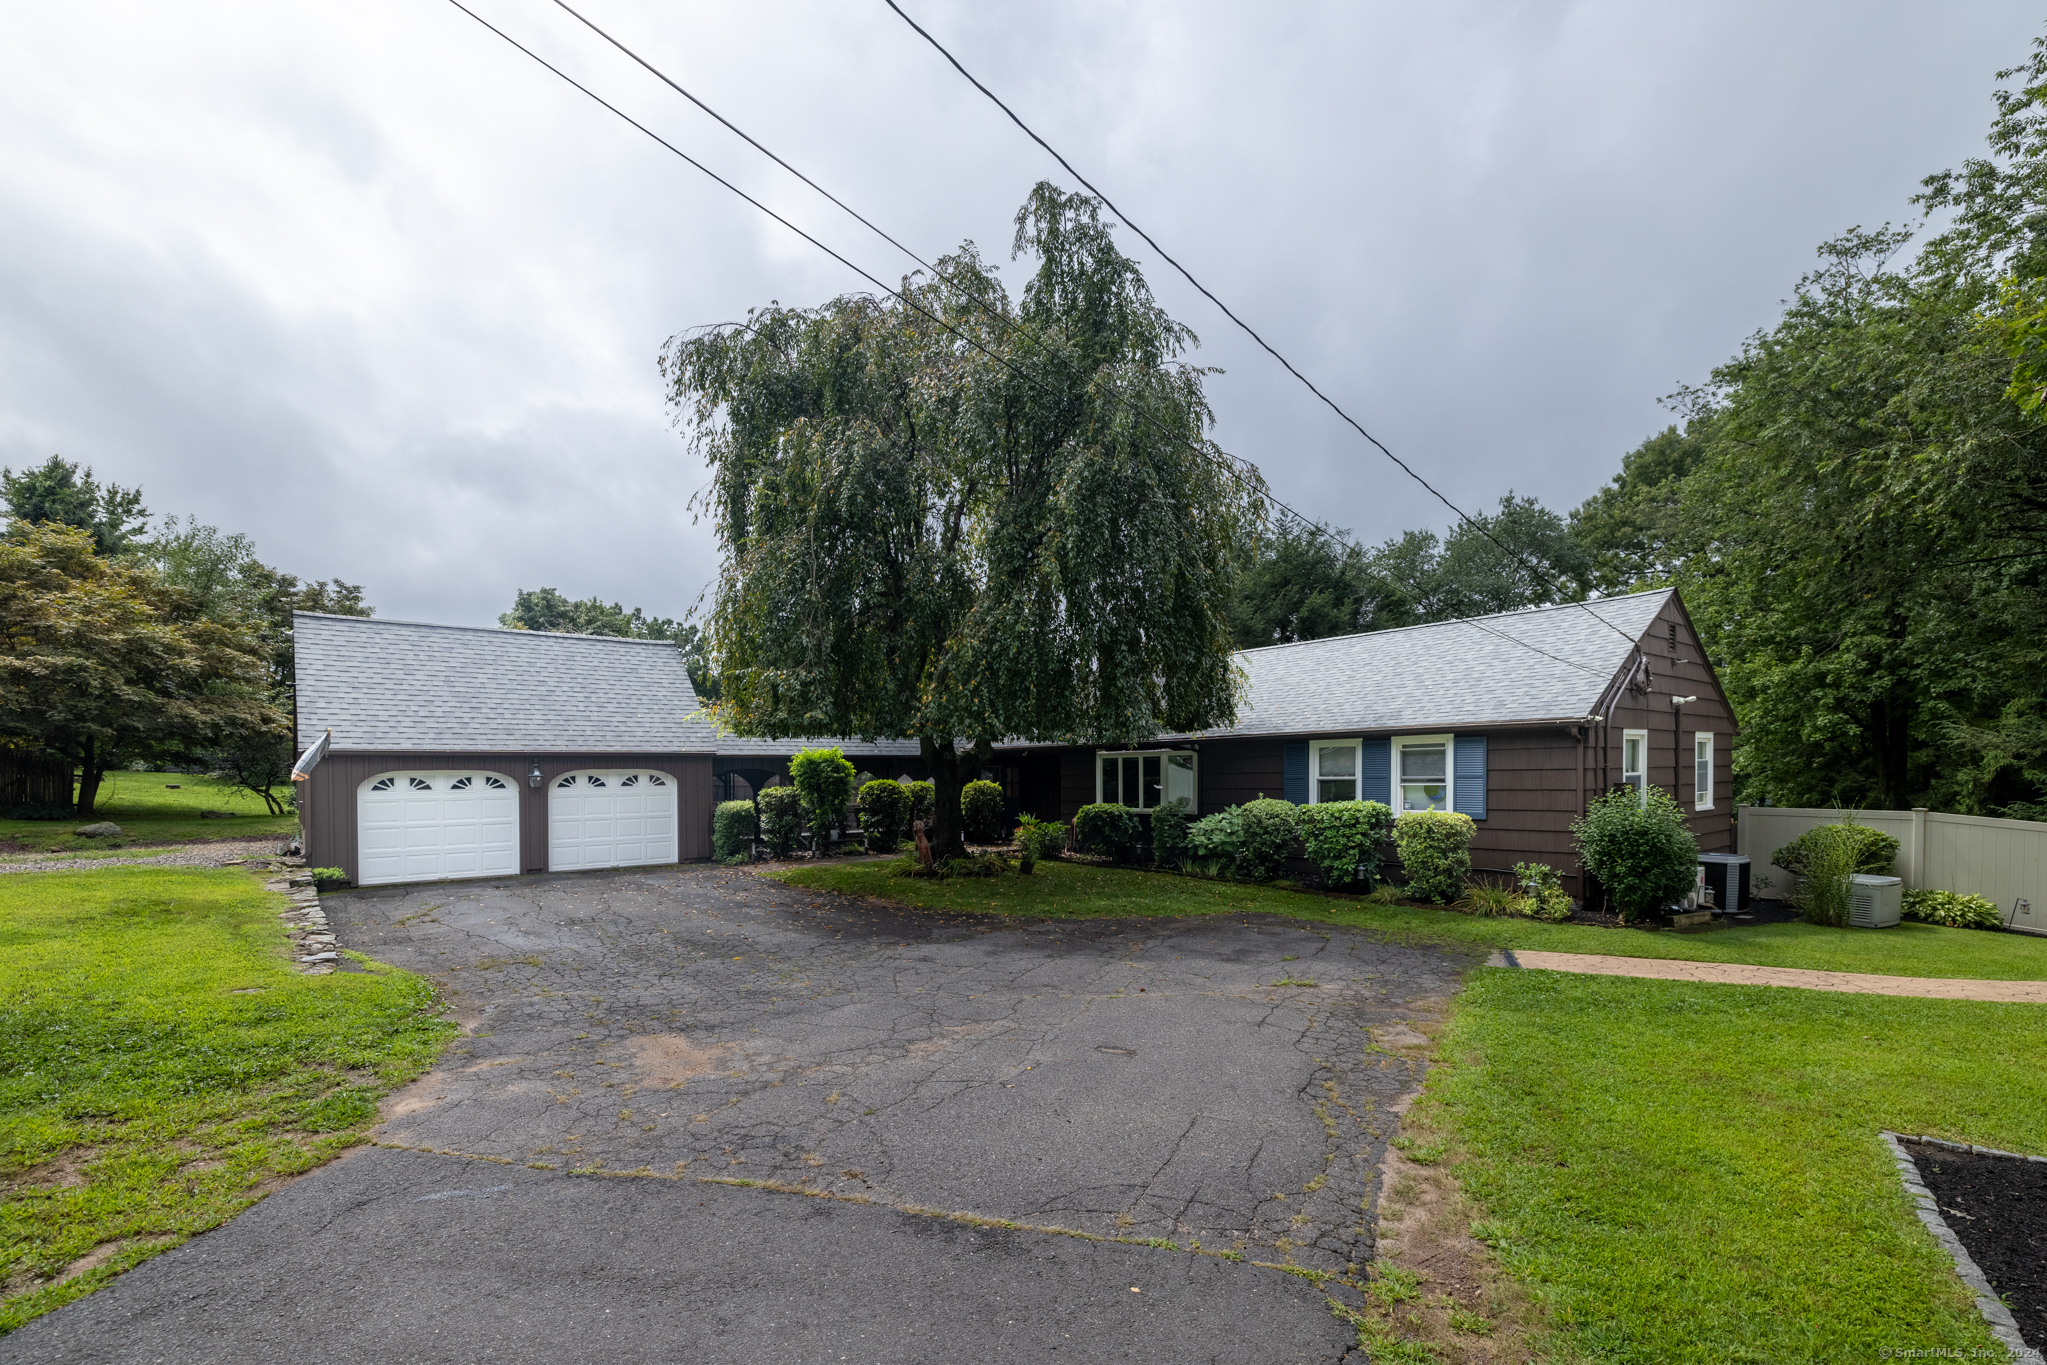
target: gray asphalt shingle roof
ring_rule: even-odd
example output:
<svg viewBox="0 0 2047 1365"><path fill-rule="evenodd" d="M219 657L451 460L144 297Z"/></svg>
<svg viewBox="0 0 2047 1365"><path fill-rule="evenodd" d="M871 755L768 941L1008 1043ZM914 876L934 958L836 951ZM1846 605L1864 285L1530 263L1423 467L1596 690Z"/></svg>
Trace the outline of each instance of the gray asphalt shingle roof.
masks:
<svg viewBox="0 0 2047 1365"><path fill-rule="evenodd" d="M1395 730L1420 732L1585 716L1672 595L1665 589L1577 605L1566 605L1249 650L1238 655L1249 677L1248 697L1235 726L1211 735L1327 734Z"/></svg>
<svg viewBox="0 0 2047 1365"><path fill-rule="evenodd" d="M431 624L294 612L299 734L302 747L331 726L336 749L711 752L712 728L701 718L682 655L672 643Z"/></svg>
<svg viewBox="0 0 2047 1365"><path fill-rule="evenodd" d="M660 642L294 613L301 746L332 726L337 749L708 752L775 757L830 743L852 756L917 756L914 740L756 739L717 734L699 709L679 650ZM1208 735L1262 736L1464 729L1585 716L1672 595L1663 589L1625 597L1250 650L1239 655L1250 685L1236 725Z"/></svg>

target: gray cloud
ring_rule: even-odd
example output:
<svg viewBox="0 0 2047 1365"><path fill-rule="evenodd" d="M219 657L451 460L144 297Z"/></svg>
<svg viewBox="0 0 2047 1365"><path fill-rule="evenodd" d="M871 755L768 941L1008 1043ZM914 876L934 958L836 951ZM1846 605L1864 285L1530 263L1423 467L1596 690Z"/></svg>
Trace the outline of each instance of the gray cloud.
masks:
<svg viewBox="0 0 2047 1365"><path fill-rule="evenodd" d="M767 302L811 303L861 284L441 4L380 0L323 9L220 2L201 9L86 0L10 16L10 74L0 91L0 463L36 462L55 450L148 491L152 506L253 534L264 557L298 573L362 581L385 615L481 623L539 583L678 614L715 571L715 547L685 505L704 477L669 426L653 359L666 336ZM1992 72L2020 59L2040 20L2025 6L1507 4L926 4L913 11L1164 242L1405 456L1470 507L1511 488L1567 506L1609 477L1623 451L1668 420L1655 398L1703 374L1773 315L1821 240L1852 224L1902 219L1919 176L1980 152ZM709 6L602 0L590 11L760 138L929 256L970 238L1005 259L1011 215L1032 182L1057 170L876 1ZM1152 261L1160 296L1204 337L1224 446L1258 461L1288 502L1375 539L1444 515ZM539 0L486 0L484 13L886 279L910 267Z"/></svg>

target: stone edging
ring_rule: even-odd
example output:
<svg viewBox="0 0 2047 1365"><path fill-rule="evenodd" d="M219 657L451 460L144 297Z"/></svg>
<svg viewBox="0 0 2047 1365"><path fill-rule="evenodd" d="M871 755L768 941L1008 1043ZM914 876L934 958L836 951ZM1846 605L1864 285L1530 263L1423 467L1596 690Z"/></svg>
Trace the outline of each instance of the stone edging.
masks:
<svg viewBox="0 0 2047 1365"><path fill-rule="evenodd" d="M2015 1320L1940 1213L1936 1200L1920 1177L1915 1161L1902 1145L1904 1141L1920 1142L1962 1152L2047 1162L2047 1157L2016 1154L1923 1136L1901 1135L1882 1129L1879 1134L1897 1163L1906 1192L1915 1198L1917 1215L1949 1254L1961 1279L1973 1291L1977 1308L1996 1338L2013 1352L2014 1360L2040 1361L2041 1353L2027 1346Z"/></svg>

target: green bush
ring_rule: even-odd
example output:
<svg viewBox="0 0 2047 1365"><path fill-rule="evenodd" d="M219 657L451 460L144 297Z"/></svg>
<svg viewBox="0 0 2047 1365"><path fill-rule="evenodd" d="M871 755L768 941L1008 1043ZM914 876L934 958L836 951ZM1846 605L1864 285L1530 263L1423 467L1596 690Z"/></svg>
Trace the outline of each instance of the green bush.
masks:
<svg viewBox="0 0 2047 1365"><path fill-rule="evenodd" d="M903 785L892 780L880 779L867 782L858 789L861 827L868 851L878 853L891 851L908 835L912 797Z"/></svg>
<svg viewBox="0 0 2047 1365"><path fill-rule="evenodd" d="M917 821L925 822L928 835L933 820L935 804L935 791L933 782L925 780L905 784L911 799L910 821L912 830Z"/></svg>
<svg viewBox="0 0 2047 1365"><path fill-rule="evenodd" d="M1299 807L1300 834L1307 858L1319 868L1327 885L1334 889L1347 886L1360 877L1371 883L1379 877L1380 845L1392 827L1394 814L1386 804L1374 801L1337 801Z"/></svg>
<svg viewBox="0 0 2047 1365"><path fill-rule="evenodd" d="M347 881L347 875L344 869L336 867L309 868L305 874L317 885Z"/></svg>
<svg viewBox="0 0 2047 1365"><path fill-rule="evenodd" d="M1087 852L1121 861L1128 860L1136 841L1137 821L1136 813L1121 804L1097 803L1081 807L1075 818L1075 831L1081 847Z"/></svg>
<svg viewBox="0 0 2047 1365"><path fill-rule="evenodd" d="M1066 827L1059 822L1042 820L1027 812L1020 815L1015 835L1017 842L1025 847L1034 859L1060 859L1063 855L1066 833Z"/></svg>
<svg viewBox="0 0 2047 1365"><path fill-rule="evenodd" d="M1561 887L1561 875L1555 867L1545 863L1515 863L1513 870L1514 878L1529 903L1524 913L1535 919L1554 923L1568 919L1573 912L1571 900Z"/></svg>
<svg viewBox="0 0 2047 1365"><path fill-rule="evenodd" d="M1184 799L1176 799L1153 809L1150 818L1153 861L1160 867L1179 867L1186 859L1190 850L1190 824Z"/></svg>
<svg viewBox="0 0 2047 1365"><path fill-rule="evenodd" d="M1983 896L1937 890L1914 890L1904 892L1902 911L1904 918L1948 927L1972 929L1998 929L2004 926L1998 906Z"/></svg>
<svg viewBox="0 0 2047 1365"><path fill-rule="evenodd" d="M1233 870L1242 845L1241 807L1228 807L1223 810L1196 820L1189 826L1189 845L1193 858L1203 865L1206 875L1214 875Z"/></svg>
<svg viewBox="0 0 2047 1365"><path fill-rule="evenodd" d="M713 825L713 855L720 861L748 855L750 843L756 832L756 813L754 803L749 800L735 800L719 803L714 810Z"/></svg>
<svg viewBox="0 0 2047 1365"><path fill-rule="evenodd" d="M1450 811L1412 811L1401 814L1393 824L1392 836L1403 865L1409 897L1439 903L1453 903L1461 894L1471 866L1469 848L1476 826L1469 816Z"/></svg>
<svg viewBox="0 0 2047 1365"><path fill-rule="evenodd" d="M773 786L759 792L757 802L760 814L760 835L772 857L786 857L794 848L801 829L803 801L801 793L794 786Z"/></svg>
<svg viewBox="0 0 2047 1365"><path fill-rule="evenodd" d="M1851 814L1841 824L1816 827L1776 850L1771 856L1771 862L1796 877L1808 877L1807 866L1815 838L1824 839L1846 838L1849 842L1847 851L1854 863L1851 873L1892 875L1901 844L1897 837L1860 825ZM1831 830L1853 831L1845 835L1831 835L1823 832ZM1832 855L1837 862L1840 854Z"/></svg>
<svg viewBox="0 0 2047 1365"><path fill-rule="evenodd" d="M1452 905L1453 909L1480 917L1501 917L1530 914L1534 907L1534 902L1514 887L1474 881L1467 885L1463 893Z"/></svg>
<svg viewBox="0 0 2047 1365"><path fill-rule="evenodd" d="M1267 881L1279 876L1298 839L1298 807L1287 801L1262 797L1241 806L1239 816L1240 844L1238 855L1238 875L1250 880Z"/></svg>
<svg viewBox="0 0 2047 1365"><path fill-rule="evenodd" d="M856 769L837 747L801 751L792 760L790 766L791 783L801 795L811 828L813 853L824 853L832 828L842 823L846 808L851 800Z"/></svg>
<svg viewBox="0 0 2047 1365"><path fill-rule="evenodd" d="M996 853L983 853L940 860L927 866L912 856L903 857L890 865L891 874L900 877L927 878L939 880L952 880L966 878L997 878L1011 875L1016 869Z"/></svg>
<svg viewBox="0 0 2047 1365"><path fill-rule="evenodd" d="M1632 789L1597 797L1571 828L1578 845L1581 864L1596 877L1614 902L1619 917L1628 922L1652 914L1690 892L1697 880L1697 847L1682 810L1666 791L1651 787L1645 800Z"/></svg>
<svg viewBox="0 0 2047 1365"><path fill-rule="evenodd" d="M966 838L974 843L993 844L1002 840L1005 825L1003 792L999 783L983 779L966 784L961 795L962 819Z"/></svg>

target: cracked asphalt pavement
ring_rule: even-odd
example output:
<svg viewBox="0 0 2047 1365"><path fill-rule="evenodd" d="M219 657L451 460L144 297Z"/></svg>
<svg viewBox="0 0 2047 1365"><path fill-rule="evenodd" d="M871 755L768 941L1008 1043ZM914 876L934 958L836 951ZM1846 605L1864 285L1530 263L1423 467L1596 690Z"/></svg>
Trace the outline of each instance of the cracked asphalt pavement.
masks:
<svg viewBox="0 0 2047 1365"><path fill-rule="evenodd" d="M377 1142L273 1195L247 1213L9 1337L8 1358L29 1361L374 1360L946 1361L1031 1359L1337 1361L1356 1341L1329 1301L1369 1258L1378 1160L1423 1072L1418 1020L1433 1017L1477 959L1451 950L1383 944L1344 930L1256 916L1039 923L938 913L787 887L743 869L698 867L358 891L324 899L340 944L437 979L466 1029L433 1072L388 1102Z"/></svg>

